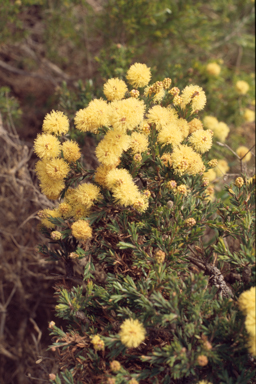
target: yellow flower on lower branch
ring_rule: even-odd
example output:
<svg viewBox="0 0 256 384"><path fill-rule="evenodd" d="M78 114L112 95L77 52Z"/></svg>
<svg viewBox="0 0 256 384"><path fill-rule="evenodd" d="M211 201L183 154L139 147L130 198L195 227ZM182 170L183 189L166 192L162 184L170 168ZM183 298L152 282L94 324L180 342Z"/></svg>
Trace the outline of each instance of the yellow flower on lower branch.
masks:
<svg viewBox="0 0 256 384"><path fill-rule="evenodd" d="M63 155L64 159L70 163L75 162L80 159L81 155L80 149L77 143L71 140L63 143L62 146Z"/></svg>
<svg viewBox="0 0 256 384"><path fill-rule="evenodd" d="M137 348L145 339L146 330L145 330L143 326L138 320L128 319L124 321L124 322L121 326L121 330L119 334L122 344L129 348Z"/></svg>
<svg viewBox="0 0 256 384"><path fill-rule="evenodd" d="M91 337L91 341L94 347L95 351L103 350L105 345L103 340L100 339L99 335L94 335L96 336Z"/></svg>
<svg viewBox="0 0 256 384"><path fill-rule="evenodd" d="M81 220L77 220L79 221L74 222L71 227L72 231L72 235L78 240L87 240L92 237L92 230L89 225L87 221Z"/></svg>

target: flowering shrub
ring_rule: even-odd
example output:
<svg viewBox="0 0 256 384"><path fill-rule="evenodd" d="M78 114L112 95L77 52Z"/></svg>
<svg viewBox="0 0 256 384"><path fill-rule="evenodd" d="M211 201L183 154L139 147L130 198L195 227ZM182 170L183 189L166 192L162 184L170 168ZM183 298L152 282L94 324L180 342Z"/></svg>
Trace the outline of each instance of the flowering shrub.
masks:
<svg viewBox="0 0 256 384"><path fill-rule="evenodd" d="M196 85L187 85L182 91L168 78L150 85L151 71L145 64L136 63L127 71L127 82L114 78L107 81L103 88L107 100L95 99L75 114L74 123L77 130L96 135L99 141L95 151L99 164L96 170L84 169L79 147L69 136L67 118L60 112L53 112L44 119L43 131L35 141L35 152L40 158L35 167L42 191L50 200L57 200L55 209L39 211L41 230L51 242L39 248L43 255L65 263L67 281L76 278L75 266L83 269L83 278L77 286L58 285L56 315L67 322L68 330L64 331L53 322L49 324L54 341L52 350L58 349L63 378L66 383L162 383L179 383L186 378L192 383L249 383L255 372L255 364L251 355L255 355L255 317L252 312L255 279L254 242L253 238L255 181L247 178L244 174L226 188L229 197L228 204L214 200L208 174L218 167L218 161L209 155L215 132L201 122L198 113L204 109L207 100L203 89ZM50 379L56 383L61 383L60 377L51 373ZM250 288L250 294L240 294Z"/></svg>

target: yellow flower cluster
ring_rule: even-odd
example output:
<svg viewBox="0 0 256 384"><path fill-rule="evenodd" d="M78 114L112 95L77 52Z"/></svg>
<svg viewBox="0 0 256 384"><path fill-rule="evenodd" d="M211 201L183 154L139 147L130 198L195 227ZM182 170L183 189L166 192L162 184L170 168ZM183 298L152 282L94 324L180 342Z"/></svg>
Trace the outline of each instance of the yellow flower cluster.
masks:
<svg viewBox="0 0 256 384"><path fill-rule="evenodd" d="M237 154L243 162L247 162L250 161L251 157L251 153L248 148L244 146L240 146L236 151Z"/></svg>
<svg viewBox="0 0 256 384"><path fill-rule="evenodd" d="M249 334L248 347L249 351L252 355L256 356L256 287L251 287L250 290L243 292L240 296L238 300L238 304L239 308L246 316L245 325L246 329Z"/></svg>
<svg viewBox="0 0 256 384"><path fill-rule="evenodd" d="M213 62L214 63L210 63L206 66L206 70L210 75L217 76L220 74L221 70L221 68L217 63Z"/></svg>
<svg viewBox="0 0 256 384"><path fill-rule="evenodd" d="M203 110L206 104L206 97L205 93L202 88L196 85L189 85L184 88L181 95L182 101L181 107L184 109L187 105L191 105L192 111L193 112Z"/></svg>
<svg viewBox="0 0 256 384"><path fill-rule="evenodd" d="M246 81L240 80L238 82L237 80L235 87L236 85L236 89L239 94L244 95L248 92L250 88L249 84Z"/></svg>
<svg viewBox="0 0 256 384"><path fill-rule="evenodd" d="M96 351L104 350L105 344L103 340L102 341L99 335L94 335L96 336L91 337L91 343L92 343L95 350Z"/></svg>
<svg viewBox="0 0 256 384"><path fill-rule="evenodd" d="M134 88L143 87L147 86L151 78L151 73L150 68L149 68L144 64L139 63L135 63L135 64L131 66L127 73L127 77L126 75L127 80Z"/></svg>
<svg viewBox="0 0 256 384"><path fill-rule="evenodd" d="M119 334L121 342L127 347L130 348L137 348L145 339L146 331L141 323L137 320L130 319L126 319L122 325L121 325Z"/></svg>

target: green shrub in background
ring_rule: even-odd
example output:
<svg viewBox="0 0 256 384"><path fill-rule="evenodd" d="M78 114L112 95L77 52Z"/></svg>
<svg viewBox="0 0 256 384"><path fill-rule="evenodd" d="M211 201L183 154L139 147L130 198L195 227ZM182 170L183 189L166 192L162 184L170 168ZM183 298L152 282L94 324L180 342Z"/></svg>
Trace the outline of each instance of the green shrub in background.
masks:
<svg viewBox="0 0 256 384"><path fill-rule="evenodd" d="M252 383L255 376L255 280L254 228L255 181L242 174L226 187L228 202L214 201L206 172L219 169L218 162L210 156L214 131L204 128L199 116L206 103L205 91L197 85L187 85L182 91L169 78L150 84L151 72L147 65L137 63L128 69L126 77L129 84L116 78L107 81L103 88L104 99L95 99L78 111L74 117L75 129L95 135L98 144L95 151L100 164L96 170L84 169L78 144L70 139L69 119L60 111L52 112L45 117L42 133L35 140L35 151L39 158L36 169L42 192L49 198L57 201L56 209L40 211L41 229L50 242L40 248L42 255L65 264L67 282L79 279L74 271L80 266L83 277L78 285L58 287L56 315L66 321L67 330L60 329L53 321L48 325L55 340L51 348L58 351L62 378L52 372L49 376L51 382L119 384L179 383L185 377L192 383ZM240 164L251 154L240 152Z"/></svg>

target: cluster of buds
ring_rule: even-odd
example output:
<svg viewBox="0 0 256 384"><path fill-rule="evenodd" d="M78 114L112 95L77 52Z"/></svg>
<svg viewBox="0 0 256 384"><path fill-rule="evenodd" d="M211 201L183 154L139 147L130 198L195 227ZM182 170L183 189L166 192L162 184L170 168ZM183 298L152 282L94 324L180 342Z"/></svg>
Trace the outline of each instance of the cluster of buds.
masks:
<svg viewBox="0 0 256 384"><path fill-rule="evenodd" d="M165 252L164 252L160 250L159 250L155 252L154 259L155 257L156 262L160 264L164 262L166 254L165 256Z"/></svg>
<svg viewBox="0 0 256 384"><path fill-rule="evenodd" d="M136 98L138 98L140 94L140 92L138 90L134 89L133 88L130 92L130 96Z"/></svg>
<svg viewBox="0 0 256 384"><path fill-rule="evenodd" d="M57 231L52 231L50 236L52 240L56 240L56 241L61 239L62 237L62 236L61 232Z"/></svg>
<svg viewBox="0 0 256 384"><path fill-rule="evenodd" d="M167 188L171 190L172 190L176 189L177 185L177 184L175 180L170 180L167 184Z"/></svg>
<svg viewBox="0 0 256 384"><path fill-rule="evenodd" d="M218 165L218 160L217 159L213 159L208 162L209 167L214 168Z"/></svg>
<svg viewBox="0 0 256 384"><path fill-rule="evenodd" d="M167 90L168 89L169 89L172 83L172 80L169 78L165 78L162 83L163 84L163 88Z"/></svg>
<svg viewBox="0 0 256 384"><path fill-rule="evenodd" d="M171 88L171 89L168 93L172 95L173 96L178 96L180 93L180 89L178 87L175 87Z"/></svg>
<svg viewBox="0 0 256 384"><path fill-rule="evenodd" d="M162 81L158 81L156 82L152 85L149 87L148 91L149 95L156 94L161 91L164 86Z"/></svg>
<svg viewBox="0 0 256 384"><path fill-rule="evenodd" d="M91 341L94 347L95 351L103 350L105 346L104 341L100 339L101 338L97 335L96 335L92 337Z"/></svg>
<svg viewBox="0 0 256 384"><path fill-rule="evenodd" d="M186 226L191 227L192 227L196 224L196 220L193 218L189 218L185 220L185 222Z"/></svg>
<svg viewBox="0 0 256 384"><path fill-rule="evenodd" d="M188 193L186 185L183 184L183 185L178 186L177 188L177 192L185 196L187 196L187 191Z"/></svg>
<svg viewBox="0 0 256 384"><path fill-rule="evenodd" d="M237 179L236 177L235 183L235 187L236 185L239 189L240 188L244 185L244 181L242 177L238 177Z"/></svg>

